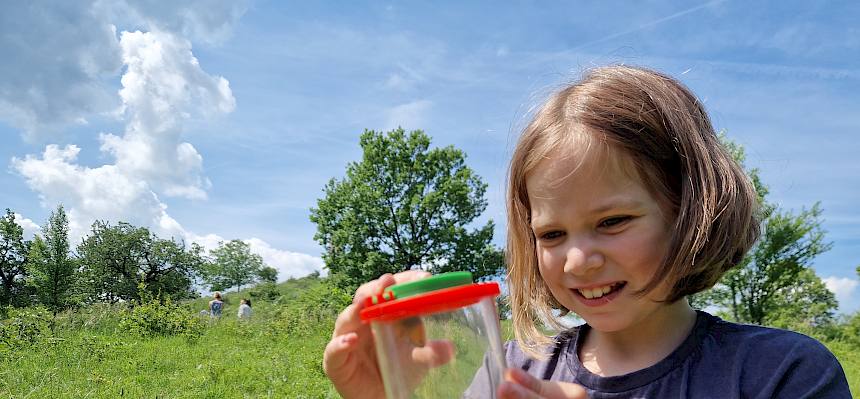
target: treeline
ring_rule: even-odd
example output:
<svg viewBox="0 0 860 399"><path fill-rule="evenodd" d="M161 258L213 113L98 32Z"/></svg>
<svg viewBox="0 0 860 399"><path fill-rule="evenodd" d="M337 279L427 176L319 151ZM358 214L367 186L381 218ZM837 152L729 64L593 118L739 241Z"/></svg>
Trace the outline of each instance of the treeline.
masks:
<svg viewBox="0 0 860 399"><path fill-rule="evenodd" d="M135 226L125 222L111 223L104 221L93 222L89 233L74 248L69 238L69 220L61 204L51 214L39 233L29 240L24 237L23 228L16 222L14 212L8 208L0 221L0 307L42 305L55 314L63 309L99 302L115 303L140 300L141 296L148 297L182 299L198 297L195 287L206 286L213 290L223 290L259 282L276 282L277 270L264 264L261 256L251 253L248 244L240 240L219 243L219 247L209 252L196 243L189 244L182 240L161 238L147 228Z"/></svg>

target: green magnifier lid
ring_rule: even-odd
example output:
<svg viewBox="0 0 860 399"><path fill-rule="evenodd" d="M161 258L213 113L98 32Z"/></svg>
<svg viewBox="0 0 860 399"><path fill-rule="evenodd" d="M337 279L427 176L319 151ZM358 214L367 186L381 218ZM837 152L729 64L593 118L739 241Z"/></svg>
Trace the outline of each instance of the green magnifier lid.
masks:
<svg viewBox="0 0 860 399"><path fill-rule="evenodd" d="M436 275L422 279L394 285L387 288L385 291L390 291L395 299L400 299L427 292L457 286L470 284L473 282L471 273L466 271L459 272L449 272Z"/></svg>

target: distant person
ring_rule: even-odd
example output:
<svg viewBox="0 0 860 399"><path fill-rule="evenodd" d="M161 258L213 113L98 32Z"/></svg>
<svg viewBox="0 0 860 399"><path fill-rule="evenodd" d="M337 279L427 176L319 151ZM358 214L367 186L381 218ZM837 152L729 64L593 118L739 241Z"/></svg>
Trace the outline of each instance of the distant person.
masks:
<svg viewBox="0 0 860 399"><path fill-rule="evenodd" d="M209 302L209 313L211 318L220 318L222 313L224 302L222 301L221 292L214 292L214 299Z"/></svg>
<svg viewBox="0 0 860 399"><path fill-rule="evenodd" d="M249 299L243 298L241 300L237 315L240 320L249 320L252 313L251 302Z"/></svg>

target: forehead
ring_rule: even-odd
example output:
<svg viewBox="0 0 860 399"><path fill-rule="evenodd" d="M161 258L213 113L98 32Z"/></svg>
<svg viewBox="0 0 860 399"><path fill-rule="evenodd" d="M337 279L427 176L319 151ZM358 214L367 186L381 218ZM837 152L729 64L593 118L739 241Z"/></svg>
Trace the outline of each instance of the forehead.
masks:
<svg viewBox="0 0 860 399"><path fill-rule="evenodd" d="M632 158L622 150L604 142L592 138L584 140L575 140L563 143L548 150L535 162L525 176L526 187L530 197L545 197L561 188L569 188L573 186L580 186L594 190L619 189L634 184L641 183Z"/></svg>

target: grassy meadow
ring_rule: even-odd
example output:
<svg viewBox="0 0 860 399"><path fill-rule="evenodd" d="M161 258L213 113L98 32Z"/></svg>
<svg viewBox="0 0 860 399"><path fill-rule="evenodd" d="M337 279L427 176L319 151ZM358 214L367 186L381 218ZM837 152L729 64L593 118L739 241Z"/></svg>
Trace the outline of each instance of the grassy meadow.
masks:
<svg viewBox="0 0 860 399"><path fill-rule="evenodd" d="M241 296L253 295L253 319L247 323L236 320L239 294L226 294L226 306L222 319L213 322L197 313L206 307L207 299L203 298L175 305L176 310L194 321L184 332L171 335L132 333L125 321L131 313L125 306L94 306L58 315L53 332L44 328L33 330L20 323L18 341L6 331L5 341L0 341L0 398L325 398L338 396L326 379L321 366L322 351L330 336L336 311L350 298L348 294L331 288L314 278L303 278L272 286L244 291ZM860 392L860 350L846 343L836 341L825 343L842 362L854 393ZM510 324L506 322L502 324L507 338L511 337ZM162 317L154 313L145 313L141 320Z"/></svg>

